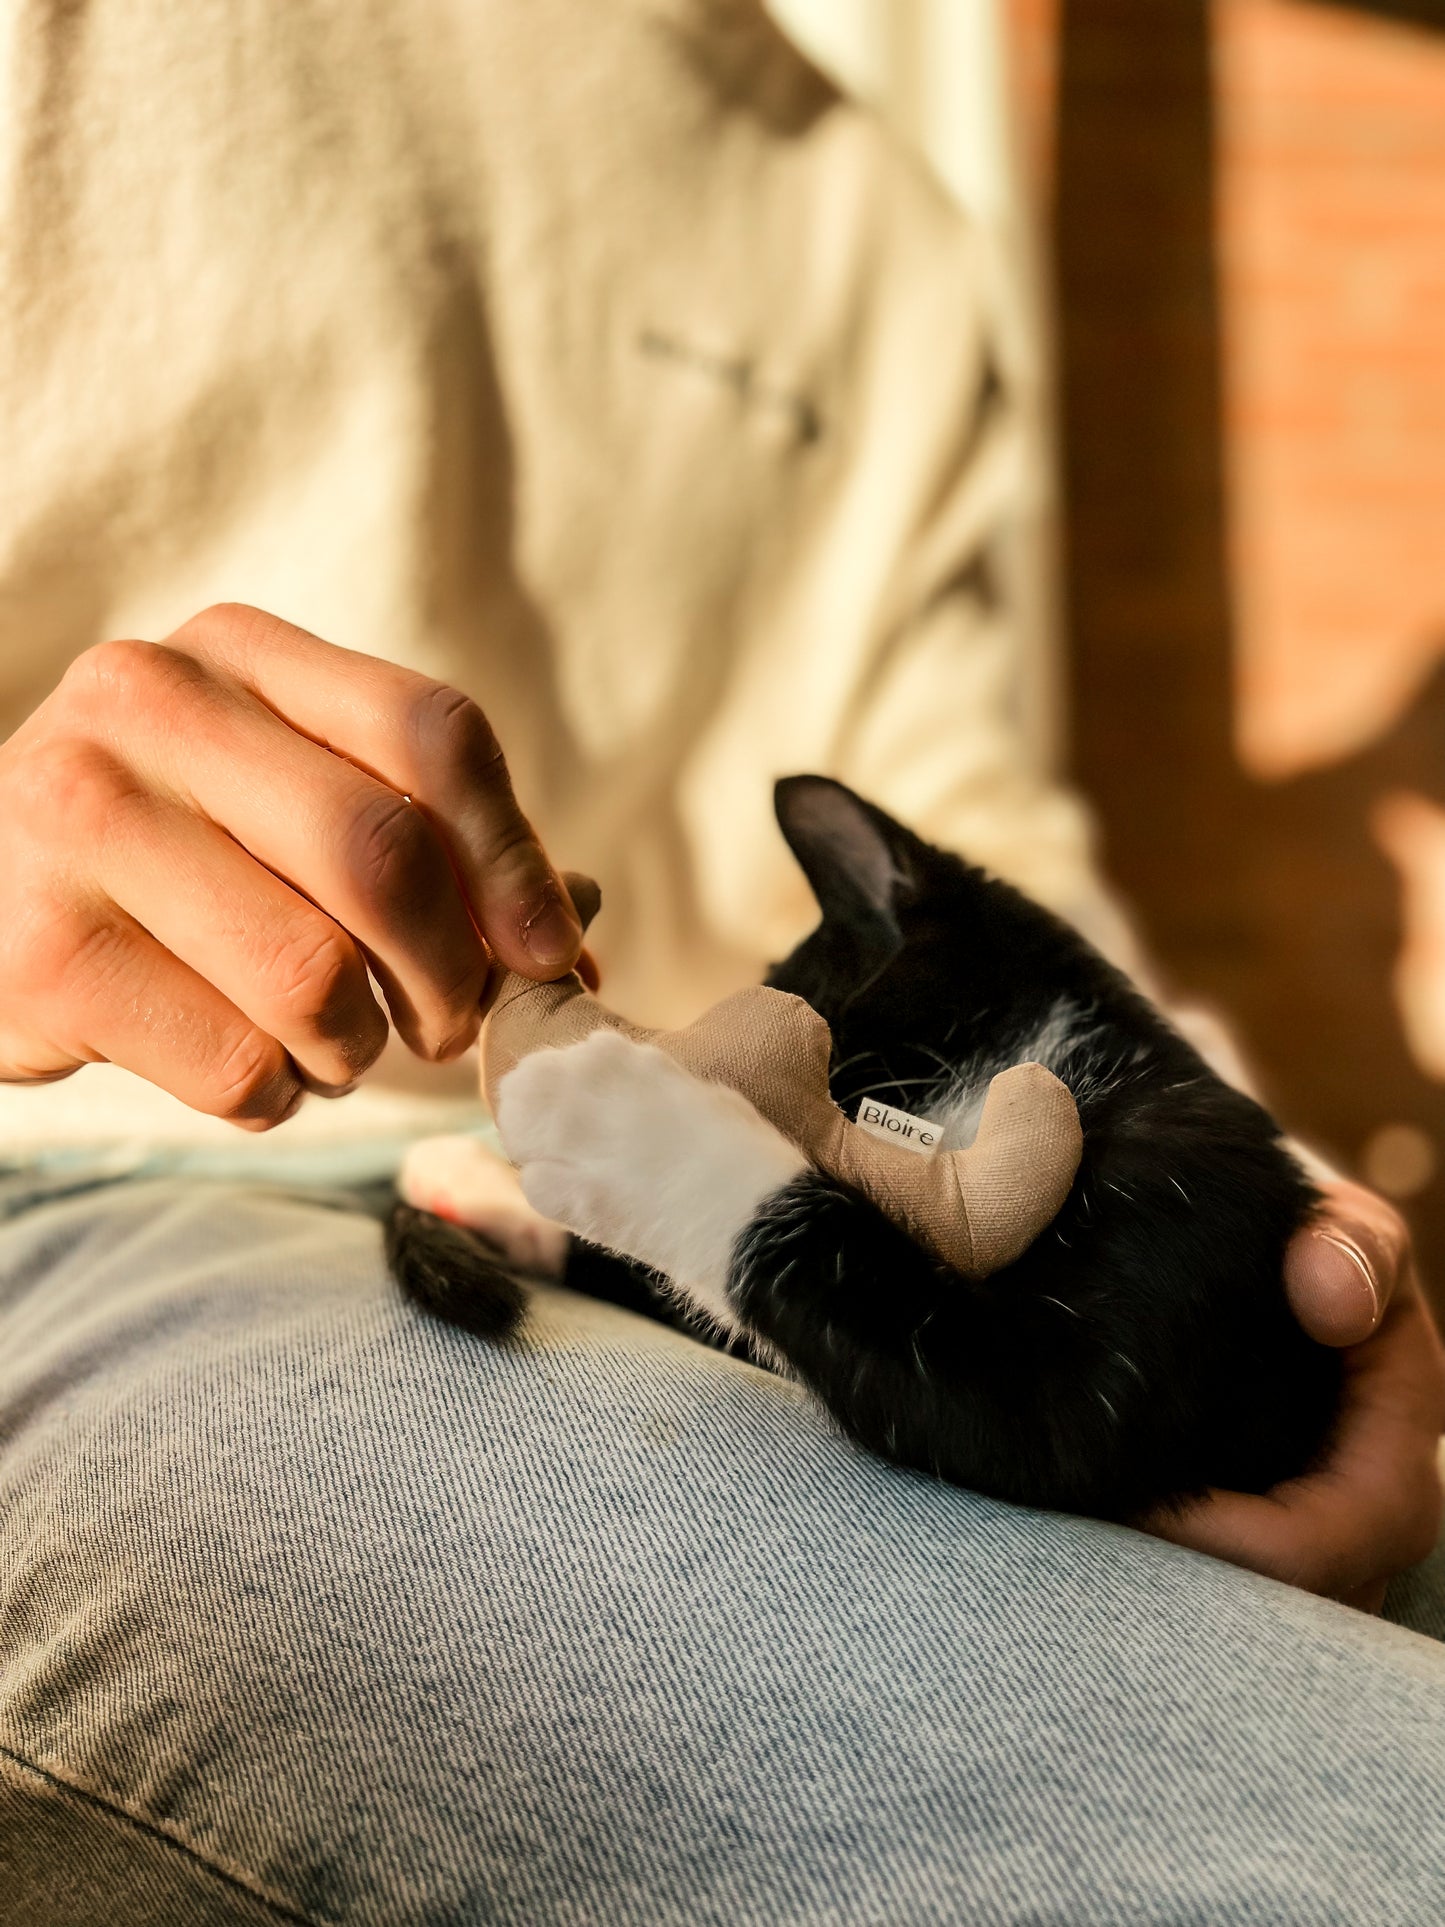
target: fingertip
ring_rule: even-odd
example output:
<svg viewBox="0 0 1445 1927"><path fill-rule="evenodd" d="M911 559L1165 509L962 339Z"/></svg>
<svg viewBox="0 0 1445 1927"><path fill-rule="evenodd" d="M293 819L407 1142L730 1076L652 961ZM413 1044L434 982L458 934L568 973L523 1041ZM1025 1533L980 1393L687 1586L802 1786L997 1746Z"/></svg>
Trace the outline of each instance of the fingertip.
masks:
<svg viewBox="0 0 1445 1927"><path fill-rule="evenodd" d="M595 880L581 872L567 871L562 873L562 881L580 920L584 932L590 927L601 907L601 890Z"/></svg>

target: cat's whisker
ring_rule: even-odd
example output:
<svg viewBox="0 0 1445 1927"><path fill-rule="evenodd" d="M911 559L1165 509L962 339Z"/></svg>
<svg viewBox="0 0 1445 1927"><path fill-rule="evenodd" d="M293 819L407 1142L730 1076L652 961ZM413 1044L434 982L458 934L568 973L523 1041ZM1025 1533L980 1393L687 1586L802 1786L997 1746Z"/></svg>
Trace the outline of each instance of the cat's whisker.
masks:
<svg viewBox="0 0 1445 1927"><path fill-rule="evenodd" d="M876 1060L878 1054L872 1050L864 1050L857 1053L835 1065L830 1066L830 1077L836 1077L864 1062Z"/></svg>
<svg viewBox="0 0 1445 1927"><path fill-rule="evenodd" d="M922 1085L937 1087L942 1081L937 1073L928 1073L911 1077L890 1077L885 1080L888 1087L900 1089Z"/></svg>
<svg viewBox="0 0 1445 1927"><path fill-rule="evenodd" d="M935 1315L930 1311L915 1329L911 1336L911 1348L920 1378L927 1380L928 1370L919 1345L921 1335Z"/></svg>
<svg viewBox="0 0 1445 1927"><path fill-rule="evenodd" d="M957 1074L958 1066L939 1051L930 1046L916 1045L913 1048L920 1053L933 1059L947 1076L952 1077Z"/></svg>

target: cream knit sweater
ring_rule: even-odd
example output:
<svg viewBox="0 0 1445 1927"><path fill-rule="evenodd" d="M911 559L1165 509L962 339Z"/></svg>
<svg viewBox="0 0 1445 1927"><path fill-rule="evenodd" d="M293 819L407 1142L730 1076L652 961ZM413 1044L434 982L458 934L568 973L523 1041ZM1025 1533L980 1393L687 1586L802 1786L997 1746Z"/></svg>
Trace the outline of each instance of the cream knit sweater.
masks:
<svg viewBox="0 0 1445 1927"><path fill-rule="evenodd" d="M610 1000L643 1020L676 1021L755 975L807 927L810 903L770 819L770 781L787 770L831 771L1099 931L1107 915L1076 806L1028 766L1016 718L1021 690L993 557L1036 477L991 320L983 257L963 218L861 109L838 98L749 0L98 0L22 0L0 22L0 733L7 734L83 647L110 635L160 636L215 599L253 601L344 645L400 659L473 692L498 726L521 797L557 862L596 874L608 905L598 932ZM0 1090L0 1146L116 1131L226 1134L116 1071L94 1070L55 1088ZM364 1091L340 1106L311 1105L290 1129L364 1128L378 1099Z"/></svg>

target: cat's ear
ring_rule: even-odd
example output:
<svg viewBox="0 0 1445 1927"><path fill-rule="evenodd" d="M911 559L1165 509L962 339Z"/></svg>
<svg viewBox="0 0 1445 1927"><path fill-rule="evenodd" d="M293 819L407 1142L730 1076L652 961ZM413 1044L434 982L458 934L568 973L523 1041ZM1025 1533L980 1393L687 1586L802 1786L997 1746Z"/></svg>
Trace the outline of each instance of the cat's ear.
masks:
<svg viewBox="0 0 1445 1927"><path fill-rule="evenodd" d="M896 939L900 936L897 910L918 892L934 852L905 827L837 781L813 774L783 778L775 785L775 810L784 836L809 881L826 923L883 927Z"/></svg>

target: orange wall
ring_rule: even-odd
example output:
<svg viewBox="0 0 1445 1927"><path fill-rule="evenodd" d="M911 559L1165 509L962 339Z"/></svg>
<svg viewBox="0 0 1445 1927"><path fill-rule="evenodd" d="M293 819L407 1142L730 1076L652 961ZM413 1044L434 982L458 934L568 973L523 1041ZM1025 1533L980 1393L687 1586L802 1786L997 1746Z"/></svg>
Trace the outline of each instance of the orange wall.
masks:
<svg viewBox="0 0 1445 1927"><path fill-rule="evenodd" d="M1284 774L1358 748L1392 722L1445 646L1445 35L1348 10L1290 0L1214 0L1218 233L1240 752L1259 775Z"/></svg>

